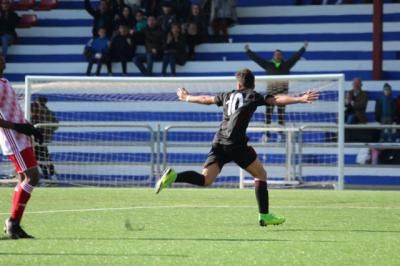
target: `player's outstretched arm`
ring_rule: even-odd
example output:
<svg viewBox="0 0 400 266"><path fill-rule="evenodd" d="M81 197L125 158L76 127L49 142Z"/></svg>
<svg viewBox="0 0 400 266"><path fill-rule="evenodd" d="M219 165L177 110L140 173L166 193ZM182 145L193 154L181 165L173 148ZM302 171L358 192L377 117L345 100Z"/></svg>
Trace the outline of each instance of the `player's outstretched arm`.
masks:
<svg viewBox="0 0 400 266"><path fill-rule="evenodd" d="M41 144L43 143L43 136L41 132L31 124L29 123L15 123L1 119L0 120L0 127L14 130L22 134L24 134L28 136L33 136L38 143Z"/></svg>
<svg viewBox="0 0 400 266"><path fill-rule="evenodd" d="M268 97L266 101L267 101L267 104L272 105L284 105L302 103L311 103L319 99L319 92L317 91L309 90L302 95L300 96L279 95L277 95L273 97Z"/></svg>
<svg viewBox="0 0 400 266"><path fill-rule="evenodd" d="M204 95L200 95L196 96L190 95L190 93L184 88L178 88L177 93L179 100L182 101L207 105L215 104L215 98L214 96Z"/></svg>
<svg viewBox="0 0 400 266"><path fill-rule="evenodd" d="M0 127L2 128L13 129L14 125L14 123L1 119L0 120Z"/></svg>

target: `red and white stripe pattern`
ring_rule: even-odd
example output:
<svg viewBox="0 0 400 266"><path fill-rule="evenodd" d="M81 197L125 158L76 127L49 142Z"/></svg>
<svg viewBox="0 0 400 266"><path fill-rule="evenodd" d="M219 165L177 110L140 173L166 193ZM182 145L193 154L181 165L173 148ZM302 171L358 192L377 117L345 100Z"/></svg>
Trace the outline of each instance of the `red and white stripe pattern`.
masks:
<svg viewBox="0 0 400 266"><path fill-rule="evenodd" d="M31 186L28 182L24 181L25 182L22 182L20 186L22 190L23 190L29 194L31 194L33 190L33 186Z"/></svg>
<svg viewBox="0 0 400 266"><path fill-rule="evenodd" d="M15 123L25 123L24 114L21 107L19 103L15 92L11 85L7 79L2 78L0 81L0 117L1 119ZM1 128L0 133L0 144L2 151L4 155L8 155L15 154L16 158L22 167L25 165L24 161L20 155L20 151L32 146L31 138L23 134L21 134L13 130Z"/></svg>

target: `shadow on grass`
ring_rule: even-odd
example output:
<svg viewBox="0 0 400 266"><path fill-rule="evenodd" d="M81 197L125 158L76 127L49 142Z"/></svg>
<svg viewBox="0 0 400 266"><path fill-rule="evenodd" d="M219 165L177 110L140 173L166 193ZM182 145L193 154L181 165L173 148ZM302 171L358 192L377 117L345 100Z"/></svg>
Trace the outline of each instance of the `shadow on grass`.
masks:
<svg viewBox="0 0 400 266"><path fill-rule="evenodd" d="M308 229L300 228L298 229L279 229L281 230L275 232L279 232L281 231L292 232L335 232L354 233L392 233L399 234L400 232L400 231L386 230L378 230L358 229Z"/></svg>
<svg viewBox="0 0 400 266"><path fill-rule="evenodd" d="M113 237L107 238L93 238L87 237L89 238L81 237L77 238L69 237L57 237L53 238L39 238L35 240L45 240L43 241L52 240L59 240L57 241L68 240L66 241L75 240L73 241L79 240L86 241L84 240L93 241L151 241L192 241L215 242L321 242L325 243L330 242L342 242L344 241L328 240L302 240L280 239L272 239L268 238L262 239L238 238L168 238L150 237L128 238L124 237L120 238Z"/></svg>
<svg viewBox="0 0 400 266"><path fill-rule="evenodd" d="M54 256L86 256L107 257L160 257L166 257L181 258L185 258L190 257L186 255L174 254L144 254L140 253L134 254L126 254L122 253L118 254L114 254L94 253L73 253L75 252L70 253L66 252L65 253L35 252L0 252L0 256Z"/></svg>

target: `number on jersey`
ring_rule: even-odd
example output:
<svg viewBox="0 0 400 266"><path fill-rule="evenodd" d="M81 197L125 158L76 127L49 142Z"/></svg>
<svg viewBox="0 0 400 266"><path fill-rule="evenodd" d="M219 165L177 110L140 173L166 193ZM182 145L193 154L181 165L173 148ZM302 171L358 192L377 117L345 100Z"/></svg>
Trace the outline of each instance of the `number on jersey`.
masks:
<svg viewBox="0 0 400 266"><path fill-rule="evenodd" d="M241 93L233 93L230 95L230 99L225 103L228 105L227 112L228 116L232 115L233 113L243 105L243 94Z"/></svg>

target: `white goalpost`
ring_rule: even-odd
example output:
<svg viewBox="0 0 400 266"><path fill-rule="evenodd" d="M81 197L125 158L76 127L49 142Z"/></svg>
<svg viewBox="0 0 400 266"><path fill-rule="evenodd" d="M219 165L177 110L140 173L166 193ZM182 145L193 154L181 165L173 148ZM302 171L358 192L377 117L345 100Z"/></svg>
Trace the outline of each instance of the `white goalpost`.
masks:
<svg viewBox="0 0 400 266"><path fill-rule="evenodd" d="M27 120L32 121L47 135L44 147L36 147L42 170L47 172L53 166L55 174L48 178L52 182L96 186L153 186L165 166L173 167L178 171L192 169L199 172L211 146L212 139L222 119L222 110L216 106L207 106L178 102L175 89L185 87L193 94L217 94L235 89L235 77L167 78L74 77L73 77L26 76L24 91L17 91L24 108ZM267 84L289 83L289 94L298 95L309 89L319 90L321 99L313 104L299 104L285 107L285 126L278 125L275 109L270 126L265 124L265 107L259 107L254 115L248 130L249 144L255 148L268 172L270 183L290 185L318 183L323 184L333 184L339 189L343 188L344 139L343 88L344 76L340 74L323 75L256 76L256 91L266 95ZM226 164L215 184L216 187L245 187L252 183L250 176L233 164ZM33 108L44 99L49 112ZM57 120L49 119L51 113ZM1 163L8 163L5 158Z"/></svg>

